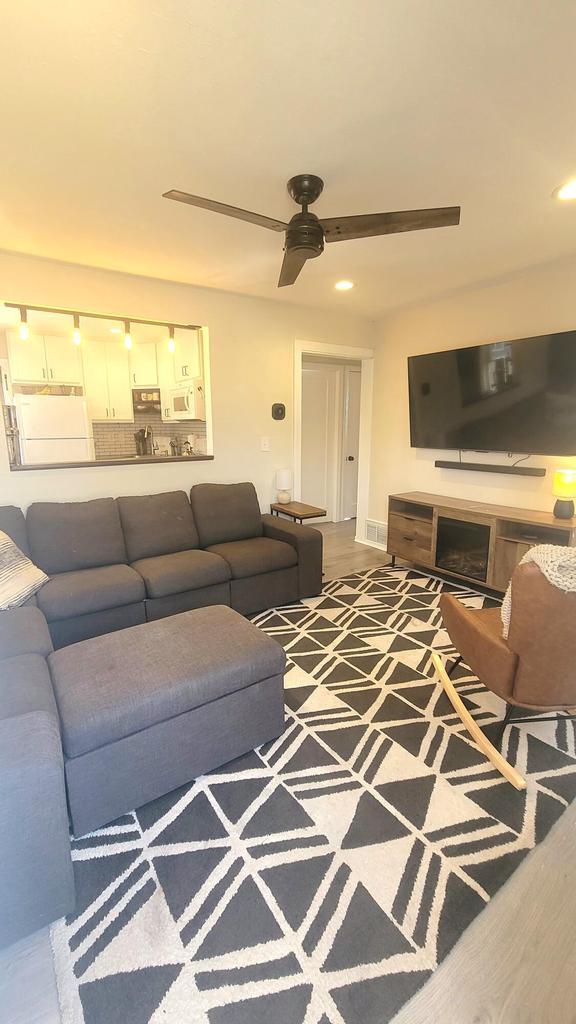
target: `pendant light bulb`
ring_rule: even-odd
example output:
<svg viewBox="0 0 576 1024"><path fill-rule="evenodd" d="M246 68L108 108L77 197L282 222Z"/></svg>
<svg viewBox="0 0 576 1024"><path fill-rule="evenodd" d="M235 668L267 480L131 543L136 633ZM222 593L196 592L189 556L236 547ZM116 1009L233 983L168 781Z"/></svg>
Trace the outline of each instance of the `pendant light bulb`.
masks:
<svg viewBox="0 0 576 1024"><path fill-rule="evenodd" d="M73 321L74 321L73 337L72 339L74 344L78 346L81 344L81 335L79 323L79 315L74 313Z"/></svg>
<svg viewBox="0 0 576 1024"><path fill-rule="evenodd" d="M132 348L132 341L130 331L130 325L129 321L125 321L125 329L124 344L126 349L129 350Z"/></svg>
<svg viewBox="0 0 576 1024"><path fill-rule="evenodd" d="M28 340L29 336L29 329L27 321L27 309L21 306L20 313L20 317L19 334L20 340L24 341Z"/></svg>
<svg viewBox="0 0 576 1024"><path fill-rule="evenodd" d="M174 353L175 349L174 331L174 327L169 327L169 331L168 350L170 354Z"/></svg>

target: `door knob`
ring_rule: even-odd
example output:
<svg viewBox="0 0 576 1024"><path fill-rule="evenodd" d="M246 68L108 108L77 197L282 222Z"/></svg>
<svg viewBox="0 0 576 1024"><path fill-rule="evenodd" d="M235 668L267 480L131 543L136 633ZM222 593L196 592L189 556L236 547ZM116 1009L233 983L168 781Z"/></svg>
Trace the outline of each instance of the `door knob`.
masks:
<svg viewBox="0 0 576 1024"><path fill-rule="evenodd" d="M348 457L347 455L347 461L352 462L354 461L354 456L349 455Z"/></svg>

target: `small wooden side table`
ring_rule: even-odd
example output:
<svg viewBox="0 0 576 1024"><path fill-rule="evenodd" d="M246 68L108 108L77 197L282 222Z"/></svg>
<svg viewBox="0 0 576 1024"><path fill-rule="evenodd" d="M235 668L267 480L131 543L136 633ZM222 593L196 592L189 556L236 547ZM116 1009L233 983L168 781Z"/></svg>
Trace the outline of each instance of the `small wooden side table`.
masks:
<svg viewBox="0 0 576 1024"><path fill-rule="evenodd" d="M274 503L270 505L271 514L278 516L282 514L302 524L303 520L324 516L327 514L326 509L321 508L296 501L291 501L288 503Z"/></svg>

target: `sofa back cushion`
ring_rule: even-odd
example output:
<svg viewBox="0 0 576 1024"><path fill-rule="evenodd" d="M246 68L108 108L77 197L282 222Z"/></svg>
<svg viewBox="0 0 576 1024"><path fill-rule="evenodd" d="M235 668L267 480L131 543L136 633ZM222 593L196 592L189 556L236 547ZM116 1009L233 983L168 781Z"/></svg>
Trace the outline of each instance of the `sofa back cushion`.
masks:
<svg viewBox="0 0 576 1024"><path fill-rule="evenodd" d="M261 513L255 489L251 482L233 484L198 484L191 489L191 504L202 547L206 548L216 544L262 536L263 528Z"/></svg>
<svg viewBox="0 0 576 1024"><path fill-rule="evenodd" d="M32 504L27 511L27 524L31 555L35 563L50 575L105 565L124 564L128 561L117 505L113 498L100 498L89 501L65 503L41 502Z"/></svg>
<svg viewBox="0 0 576 1024"><path fill-rule="evenodd" d="M29 556L30 553L27 534L25 517L21 509L14 506L0 506L0 530L7 534L14 542L23 553Z"/></svg>
<svg viewBox="0 0 576 1024"><path fill-rule="evenodd" d="M199 547L199 539L188 497L184 491L173 491L149 495L119 497L117 500L129 562L174 553Z"/></svg>

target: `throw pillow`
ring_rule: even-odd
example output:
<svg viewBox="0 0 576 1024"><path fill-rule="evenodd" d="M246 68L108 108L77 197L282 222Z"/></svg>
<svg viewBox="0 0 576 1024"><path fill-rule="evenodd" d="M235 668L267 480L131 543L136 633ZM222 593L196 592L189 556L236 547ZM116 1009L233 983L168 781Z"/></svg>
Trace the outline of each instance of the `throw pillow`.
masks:
<svg viewBox="0 0 576 1024"><path fill-rule="evenodd" d="M48 581L49 577L29 559L6 533L0 530L0 609L5 610L9 608L22 605Z"/></svg>

